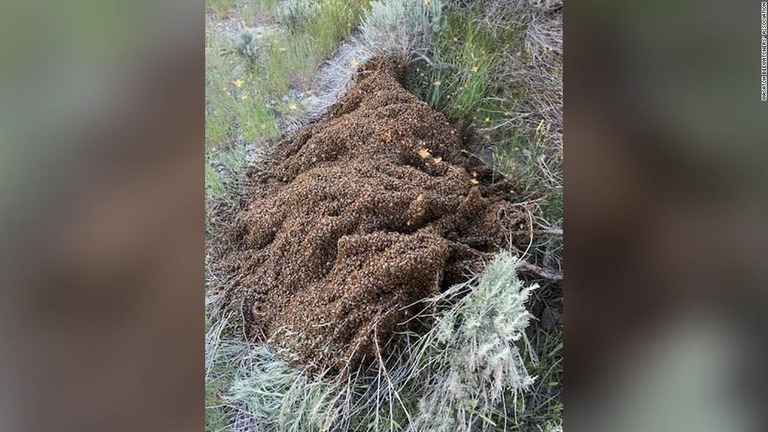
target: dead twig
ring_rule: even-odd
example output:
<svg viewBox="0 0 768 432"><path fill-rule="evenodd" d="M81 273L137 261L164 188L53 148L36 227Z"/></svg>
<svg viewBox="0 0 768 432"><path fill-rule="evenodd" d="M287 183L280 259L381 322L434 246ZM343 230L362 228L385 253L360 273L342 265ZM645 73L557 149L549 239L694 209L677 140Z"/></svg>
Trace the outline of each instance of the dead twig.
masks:
<svg viewBox="0 0 768 432"><path fill-rule="evenodd" d="M534 274L545 279L557 281L561 281L563 278L563 273L557 270L544 268L527 262L522 260L520 269Z"/></svg>

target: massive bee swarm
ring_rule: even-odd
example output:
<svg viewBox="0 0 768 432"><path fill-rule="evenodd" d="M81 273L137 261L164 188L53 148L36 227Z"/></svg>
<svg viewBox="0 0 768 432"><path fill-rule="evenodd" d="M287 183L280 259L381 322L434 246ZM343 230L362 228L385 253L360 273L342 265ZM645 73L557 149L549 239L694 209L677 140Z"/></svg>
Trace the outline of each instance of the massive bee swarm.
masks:
<svg viewBox="0 0 768 432"><path fill-rule="evenodd" d="M415 303L466 277L467 272L481 270L485 258L509 242L509 229L523 222L522 209L508 202L509 184L493 183L491 171L465 150L462 135L445 117L402 87L403 65L395 60L378 58L363 67L350 91L330 109L326 119L306 126L277 143L268 163L252 175L253 192L231 228L231 251L223 257L229 276L223 288L230 309L244 318L244 333L249 339L270 339L293 354L294 360L314 370L354 370L364 361L375 358L378 350L395 331L407 330L402 324L420 309Z"/></svg>

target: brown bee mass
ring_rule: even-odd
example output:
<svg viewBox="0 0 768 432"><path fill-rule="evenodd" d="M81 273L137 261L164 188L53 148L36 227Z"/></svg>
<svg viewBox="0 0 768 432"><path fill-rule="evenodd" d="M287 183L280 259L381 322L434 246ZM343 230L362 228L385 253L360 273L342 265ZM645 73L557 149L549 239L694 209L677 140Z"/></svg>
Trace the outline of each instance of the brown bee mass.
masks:
<svg viewBox="0 0 768 432"><path fill-rule="evenodd" d="M356 367L364 360L376 357L376 345L385 342L393 332L406 329L399 325L419 310L412 304L463 278L469 270L480 270L484 258L507 242L505 227L521 222L520 212L505 199L509 189L489 184L490 171L463 151L462 137L444 117L401 86L402 66L393 60L377 59L366 64L349 93L330 109L328 119L307 126L277 144L270 162L252 177L257 184L250 203L240 212L232 229L233 250L224 257L230 276L224 287L231 306L245 318L248 338L269 338L294 353L299 362L314 369Z"/></svg>

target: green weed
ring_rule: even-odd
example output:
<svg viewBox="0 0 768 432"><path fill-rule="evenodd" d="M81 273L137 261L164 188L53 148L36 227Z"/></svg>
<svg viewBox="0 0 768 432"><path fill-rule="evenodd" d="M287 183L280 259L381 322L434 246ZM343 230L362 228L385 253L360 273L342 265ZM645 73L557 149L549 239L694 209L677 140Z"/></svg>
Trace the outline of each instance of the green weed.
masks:
<svg viewBox="0 0 768 432"><path fill-rule="evenodd" d="M206 188L209 195L212 198L221 200L226 199L226 190L223 182L220 175L210 164L206 164L205 169L205 176Z"/></svg>
<svg viewBox="0 0 768 432"><path fill-rule="evenodd" d="M554 328L550 330L545 330L538 326L532 326L530 341L532 345L537 347L537 356L532 356L528 352L525 361L526 367L531 374L538 377L530 392L526 392L518 400L518 405L510 408L510 412L514 408L520 430L549 430L556 429L558 424L561 423L563 406L562 402L563 368L563 328Z"/></svg>

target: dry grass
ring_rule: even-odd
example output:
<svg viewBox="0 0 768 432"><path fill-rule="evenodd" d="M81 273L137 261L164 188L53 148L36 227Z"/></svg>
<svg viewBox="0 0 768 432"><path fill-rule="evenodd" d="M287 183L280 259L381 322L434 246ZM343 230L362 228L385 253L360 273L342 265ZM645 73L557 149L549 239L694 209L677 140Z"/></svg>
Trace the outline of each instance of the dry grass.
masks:
<svg viewBox="0 0 768 432"><path fill-rule="evenodd" d="M562 243L562 17L557 4L522 0L483 0L468 8L444 5L439 0L410 2L390 0L343 2L330 0L322 18L317 18L318 2L292 1L277 4L266 0L244 8L238 2L221 0L205 3L217 13L240 16L251 25L263 19L265 33L246 42L252 55L237 47L241 31L235 28L228 33L213 29L217 21L211 19L207 47L206 183L210 234L229 219L245 189L241 180L248 163L259 156L259 149L284 132L319 116L346 91L357 67L377 53L401 55L411 61L409 80L412 89L437 108L457 119L464 119L492 151L492 160L499 170L519 180L520 199L540 206L531 216L533 237L525 259L559 271ZM530 291L516 276L514 259L506 255L504 271L484 273L434 299L425 299L425 312L415 319L424 324L419 332L399 335L366 370L351 371L343 381L330 376L312 376L287 365L273 349L239 342L228 325L241 317L223 315L216 297L207 297L206 378L206 430L268 431L359 430L555 430L561 429L562 330L529 326L525 303ZM208 285L215 286L222 275L215 265L216 250L227 247L210 235ZM542 290L532 292L541 299L550 291L558 297L559 284L543 281ZM296 94L296 88L317 90L313 95ZM510 319L499 328L495 315Z"/></svg>
<svg viewBox="0 0 768 432"><path fill-rule="evenodd" d="M399 334L391 342L386 355L379 350L377 358L367 369L334 376L310 375L300 369L289 366L269 347L240 344L239 350L220 342L220 328L212 326L209 332L210 371L216 371L218 352L223 350L230 381L222 399L230 408L229 420L236 430L249 430L243 419L254 420L263 431L345 431L349 430L394 431L490 431L522 425L512 412L507 412L507 398L514 404L527 388L536 382L524 366L524 358L537 357L526 342L525 332L531 317L524 306L533 287L526 287L516 276L517 260L507 254L501 254L492 261L485 272L435 297L423 301L423 312L412 319L423 322L425 332Z"/></svg>

